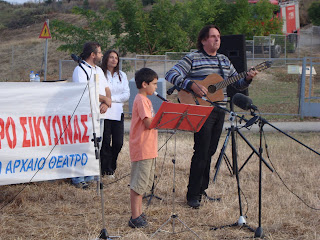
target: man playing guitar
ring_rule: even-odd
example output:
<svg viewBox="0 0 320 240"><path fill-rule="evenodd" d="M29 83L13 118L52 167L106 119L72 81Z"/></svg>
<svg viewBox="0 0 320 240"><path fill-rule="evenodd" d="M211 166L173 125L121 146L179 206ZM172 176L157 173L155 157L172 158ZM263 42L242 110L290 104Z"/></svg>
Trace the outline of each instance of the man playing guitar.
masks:
<svg viewBox="0 0 320 240"><path fill-rule="evenodd" d="M171 69L166 74L165 79L181 89L181 93L193 95L184 91L187 90L196 94L196 96L203 96L207 97L208 89L200 82L204 80L211 74L217 74L221 76L223 80L239 75L230 61L225 55L217 53L220 46L220 29L214 25L207 25L199 33L197 43L198 51L190 53L183 58ZM224 122L225 112L218 108L214 108L210 115L199 132L194 134L194 151L191 163L188 188L187 197L187 204L193 208L199 208L202 196L203 195L209 198L204 190L208 189L211 158L216 151ZM253 77L258 73L256 69L251 69L243 77L233 83L234 87L240 90L246 89L251 82ZM190 103L188 102L180 101L183 103ZM224 99L217 99L221 101Z"/></svg>

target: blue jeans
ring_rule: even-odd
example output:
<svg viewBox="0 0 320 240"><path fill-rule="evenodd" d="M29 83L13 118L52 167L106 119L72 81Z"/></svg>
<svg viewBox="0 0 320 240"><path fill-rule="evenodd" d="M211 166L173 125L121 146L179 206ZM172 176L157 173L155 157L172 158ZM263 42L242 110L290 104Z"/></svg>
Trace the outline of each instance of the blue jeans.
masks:
<svg viewBox="0 0 320 240"><path fill-rule="evenodd" d="M87 176L83 177L78 177L72 178L72 182L73 184L77 184L81 182L86 182L86 183L90 182L94 180L94 176Z"/></svg>
<svg viewBox="0 0 320 240"><path fill-rule="evenodd" d="M87 183L93 181L98 181L99 179L99 175L97 176L89 176L79 177L75 177L71 179L72 183L73 184L77 184L81 182L85 182ZM100 119L100 134L101 138L103 136L104 126L104 119ZM101 141L100 143L100 149L101 147Z"/></svg>

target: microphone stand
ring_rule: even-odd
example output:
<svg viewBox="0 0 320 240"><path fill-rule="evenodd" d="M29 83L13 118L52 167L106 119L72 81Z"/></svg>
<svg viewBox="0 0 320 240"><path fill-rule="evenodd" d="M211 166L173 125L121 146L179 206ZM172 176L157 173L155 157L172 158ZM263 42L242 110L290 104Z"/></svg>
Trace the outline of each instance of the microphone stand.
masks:
<svg viewBox="0 0 320 240"><path fill-rule="evenodd" d="M265 124L267 124L288 137L292 139L313 152L320 156L320 153L309 147L281 130L270 123L265 119L260 116L258 116L258 120L259 124L259 138L260 142L259 153L259 225L255 232L254 237L257 238L263 238L264 236L263 228L261 226L261 222L262 222L261 218L262 208L262 159L263 161L262 154L263 153L262 144L263 128ZM257 116L254 112L251 112L251 115L256 116Z"/></svg>
<svg viewBox="0 0 320 240"><path fill-rule="evenodd" d="M246 218L243 214L242 207L241 192L239 174L238 166L237 153L235 134L236 133L241 134L239 131L238 127L235 126L234 121L236 117L240 117L237 114L231 111L230 114L229 121L230 119L231 125L229 129L228 127L228 132L222 148L218 159L216 165L216 171L213 179L213 183L215 183L222 159L224 155L228 161L226 161L229 170L231 174L231 172L229 168L230 163L228 159L225 155L225 152L229 138L229 137L231 133L232 152L232 156L233 168L232 166L233 175L235 175L237 184L238 197L239 205L239 211L240 215L238 221L232 224L217 227L213 227L209 229L211 230L215 230L220 229L227 227L234 227L238 226L241 227L245 227L251 231L251 232L255 232L254 231L250 226L246 224ZM253 150L255 149L248 143L246 139L244 139Z"/></svg>
<svg viewBox="0 0 320 240"><path fill-rule="evenodd" d="M264 122L260 119L259 124L259 143L260 141L259 150L259 212L259 218L258 227L255 232L254 237L257 238L264 238L264 234L263 229L261 226L261 222L262 216L261 217L262 209L262 155L263 151L262 146L262 139Z"/></svg>
<svg viewBox="0 0 320 240"><path fill-rule="evenodd" d="M230 131L232 136L232 147L233 169L233 173L234 173L236 177L238 194L239 206L240 216L237 222L233 224L223 226L219 227L213 227L209 230L214 230L221 229L225 227L229 227L236 226L245 227L251 231L254 232L254 230L249 226L246 223L245 217L243 215L242 208L241 193L239 175L238 168L237 155L235 139L234 133L235 131L239 132L237 127L234 126L234 122L233 122L236 116L238 117L238 115L232 111L233 109L229 110L210 100L206 98L206 96L201 97L192 91L188 90L185 91L192 93L195 99L198 97L205 101L209 103L213 106L225 111L226 112L230 113L231 125Z"/></svg>
<svg viewBox="0 0 320 240"><path fill-rule="evenodd" d="M83 67L79 61L78 63L79 67L84 71L87 77L87 84L89 93L90 105L91 114L92 118L93 138L91 141L93 141L95 150L95 156L97 161L98 159L99 163L99 172L100 192L101 205L102 213L102 229L100 232L99 239L103 239L112 240L109 236L105 226L105 222L104 203L103 184L101 180L102 178L101 172L101 168L100 149L99 144L101 140L101 137L97 138L95 130L95 122L94 118L92 102L91 98L91 94L89 82L90 82L89 76L88 74Z"/></svg>

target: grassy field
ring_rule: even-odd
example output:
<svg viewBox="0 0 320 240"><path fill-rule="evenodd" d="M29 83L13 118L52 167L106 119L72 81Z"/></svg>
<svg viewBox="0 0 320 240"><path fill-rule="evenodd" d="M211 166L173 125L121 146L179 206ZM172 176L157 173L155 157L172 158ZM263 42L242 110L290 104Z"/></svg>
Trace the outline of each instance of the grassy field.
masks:
<svg viewBox="0 0 320 240"><path fill-rule="evenodd" d="M143 208L148 217L150 227L140 230L130 229L127 224L130 217L129 183L130 165L128 149L128 135L125 136L124 146L118 161L118 168L116 172L116 181L112 182L108 178L103 178L104 187L103 191L105 202L106 229L111 236L120 235L122 239L151 239L151 236L172 214L172 185L173 169L172 158L176 159L176 185L175 212L183 222L203 239L253 239L254 234L245 228L233 227L212 231L212 227L236 223L239 217L239 206L236 179L232 177L227 169L225 162L222 163L216 182L209 185L208 194L215 197L221 197L221 202L210 202L204 201L198 210L192 209L187 206L185 197L193 142L193 134L179 132L176 136L176 157L174 154L175 138L171 139L166 146L159 151L156 172L157 177L155 194L163 198L162 202L154 198L149 206L144 199ZM4 186L0 186L0 240L26 239L30 240L47 239L69 239L90 240L96 238L102 228L100 195L98 195L94 186L87 190L77 189L70 185L68 180L59 180L54 181ZM277 171L272 172L263 165L262 191L262 227L267 239L272 240L320 240L319 226L320 222L319 211L320 206L319 177L320 166L318 156L282 134L274 133L266 133L266 138L270 160L264 154L265 161ZM247 224L255 230L258 225L258 183L259 169L258 158L255 154L240 172L240 181L243 215L247 216ZM170 233L159 232L152 239L196 239L192 233L186 230L180 222L175 221L175 230L176 234L172 234L173 229L172 221L162 228ZM320 143L318 133L289 133L294 137L318 151ZM238 154L238 165L241 166L250 154L252 150L239 138L237 142ZM259 141L258 134L249 133L245 136L258 149ZM159 137L159 148L172 135L162 133ZM25 188L12 203L7 205L8 201L20 191L24 186ZM212 160L211 179L215 172L214 168L218 154ZM229 144L227 155L231 157L230 148ZM221 152L221 142L217 152ZM302 198L299 200L294 194Z"/></svg>

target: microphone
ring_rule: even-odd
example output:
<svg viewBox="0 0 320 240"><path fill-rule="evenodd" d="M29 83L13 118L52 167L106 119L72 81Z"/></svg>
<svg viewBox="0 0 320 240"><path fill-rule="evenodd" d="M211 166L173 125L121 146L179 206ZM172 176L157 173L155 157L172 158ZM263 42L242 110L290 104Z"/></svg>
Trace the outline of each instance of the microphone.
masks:
<svg viewBox="0 0 320 240"><path fill-rule="evenodd" d="M154 94L155 95L163 101L167 102L169 101L160 95L155 91Z"/></svg>
<svg viewBox="0 0 320 240"><path fill-rule="evenodd" d="M75 62L84 64L86 66L90 68L92 67L87 63L84 61L83 61L81 57L74 54L71 54L71 57Z"/></svg>
<svg viewBox="0 0 320 240"><path fill-rule="evenodd" d="M174 85L174 86L168 89L167 92L168 95L171 95L175 90L180 91L180 88L178 86Z"/></svg>
<svg viewBox="0 0 320 240"><path fill-rule="evenodd" d="M251 110L249 109L257 110L258 108L254 105L253 104L252 100L248 97L243 94L239 93L237 93L233 96L232 101L233 103L240 108L244 110Z"/></svg>
<svg viewBox="0 0 320 240"><path fill-rule="evenodd" d="M247 128L254 124L255 122L256 124L256 120L257 121L259 117L257 116L255 116L253 117L247 121L245 125L243 126L246 128Z"/></svg>

